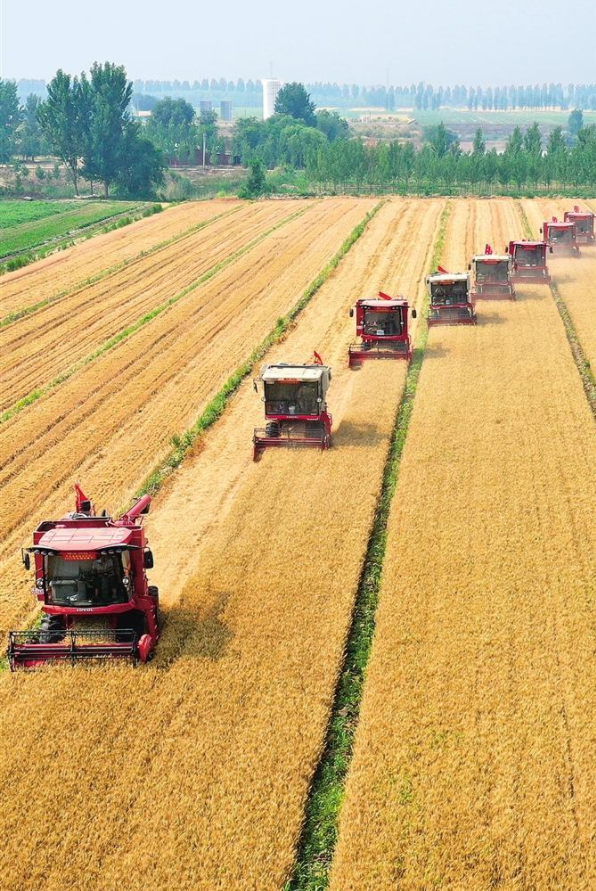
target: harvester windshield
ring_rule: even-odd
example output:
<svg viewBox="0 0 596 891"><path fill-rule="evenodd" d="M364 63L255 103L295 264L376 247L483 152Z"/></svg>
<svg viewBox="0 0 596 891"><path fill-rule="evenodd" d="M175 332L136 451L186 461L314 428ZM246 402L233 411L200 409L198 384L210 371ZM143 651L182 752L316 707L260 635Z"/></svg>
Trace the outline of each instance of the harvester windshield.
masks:
<svg viewBox="0 0 596 891"><path fill-rule="evenodd" d="M549 228L549 240L554 243L561 244L570 244L573 240L573 230L569 227L564 228Z"/></svg>
<svg viewBox="0 0 596 891"><path fill-rule="evenodd" d="M544 254L542 244L530 247L522 246L516 246L515 256L515 260L518 266L544 266Z"/></svg>
<svg viewBox="0 0 596 891"><path fill-rule="evenodd" d="M303 382L299 381L294 382L280 381L266 381L264 385L265 393L265 410L267 415L319 415L318 388L318 383L314 381Z"/></svg>
<svg viewBox="0 0 596 891"><path fill-rule="evenodd" d="M498 282L507 283L509 275L509 264L507 259L495 261L478 259L476 263L476 277L479 282Z"/></svg>
<svg viewBox="0 0 596 891"><path fill-rule="evenodd" d="M448 284L441 281L431 283L432 301L432 305L444 305L446 306L466 303L468 298L468 284L466 280L452 282Z"/></svg>
<svg viewBox="0 0 596 891"><path fill-rule="evenodd" d="M364 314L363 329L363 334L373 336L399 336L402 332L402 320L400 311L390 311L386 312L375 310L365 310Z"/></svg>
<svg viewBox="0 0 596 891"><path fill-rule="evenodd" d="M128 590L123 581L124 573L120 555L99 554L91 559L67 559L59 555L51 555L47 557L46 586L48 604L62 607L85 608L105 606L127 602L129 598Z"/></svg>

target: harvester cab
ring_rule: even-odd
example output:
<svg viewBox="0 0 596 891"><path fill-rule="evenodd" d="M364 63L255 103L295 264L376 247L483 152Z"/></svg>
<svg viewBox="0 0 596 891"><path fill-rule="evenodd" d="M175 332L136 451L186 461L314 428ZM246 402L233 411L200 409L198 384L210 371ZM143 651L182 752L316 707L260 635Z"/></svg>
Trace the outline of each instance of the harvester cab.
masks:
<svg viewBox="0 0 596 891"><path fill-rule="evenodd" d="M564 214L564 222L574 222L576 226L576 240L578 244L594 244L596 240L594 223L595 215L592 211L581 211L578 206L574 206L573 211L566 211Z"/></svg>
<svg viewBox="0 0 596 891"><path fill-rule="evenodd" d="M38 629L9 632L8 659L11 669L36 667L51 660L74 661L101 657L123 658L144 662L151 658L158 640L158 589L148 585L146 570L153 567L153 556L148 547L142 522L152 500L147 494L119 519L113 520L104 513L98 517L80 487L76 485L76 510L58 521L43 521L33 533L33 546L22 551L25 569L30 569L32 555L35 572L35 594L41 604L42 618Z"/></svg>
<svg viewBox="0 0 596 891"><path fill-rule="evenodd" d="M512 240L506 248L512 263L512 272L511 277L512 281L528 284L549 284L551 280L546 260L548 247L546 243L541 241Z"/></svg>
<svg viewBox="0 0 596 891"><path fill-rule="evenodd" d="M449 273L440 266L437 272L427 276L425 280L430 300L430 309L428 321L429 326L440 325L477 324L474 301L471 291L469 273Z"/></svg>
<svg viewBox="0 0 596 891"><path fill-rule="evenodd" d="M549 247L551 253L562 256L567 256L580 257L580 252L577 242L576 227L576 223L571 221L565 222L560 222L555 216L549 221L545 221L540 231L543 235L543 240Z"/></svg>
<svg viewBox="0 0 596 891"><path fill-rule="evenodd" d="M323 364L319 355L315 352L313 365L293 365L284 363L263 366L259 378L254 381L255 392L259 392L259 384L262 384L266 426L255 429L253 438L254 450L253 456L256 461L265 449L271 447L314 447L325 449L330 448L332 419L327 409L326 395L331 379L331 369Z"/></svg>
<svg viewBox="0 0 596 891"><path fill-rule="evenodd" d="M412 354L411 340L408 330L408 301L400 297L392 298L380 291L377 299L359 299L354 307L350 308L350 317L356 316L356 334L361 340L349 346L349 367L360 366L365 359L404 359L409 362ZM416 309L411 309L412 318L416 318Z"/></svg>
<svg viewBox="0 0 596 891"><path fill-rule="evenodd" d="M473 255L470 267L473 281L472 294L475 298L488 299L515 299L515 290L511 280L511 259L508 254L500 255L494 255L491 246L487 244L483 255Z"/></svg>

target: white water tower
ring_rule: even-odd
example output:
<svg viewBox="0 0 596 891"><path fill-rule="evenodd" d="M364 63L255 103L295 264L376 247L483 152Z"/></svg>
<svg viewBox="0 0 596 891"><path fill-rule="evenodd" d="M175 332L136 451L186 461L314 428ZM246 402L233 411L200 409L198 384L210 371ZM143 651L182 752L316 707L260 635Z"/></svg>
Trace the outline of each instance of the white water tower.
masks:
<svg viewBox="0 0 596 891"><path fill-rule="evenodd" d="M276 98L282 86L282 82L277 79L262 79L263 95L263 119L266 119L272 116L275 112L275 104Z"/></svg>

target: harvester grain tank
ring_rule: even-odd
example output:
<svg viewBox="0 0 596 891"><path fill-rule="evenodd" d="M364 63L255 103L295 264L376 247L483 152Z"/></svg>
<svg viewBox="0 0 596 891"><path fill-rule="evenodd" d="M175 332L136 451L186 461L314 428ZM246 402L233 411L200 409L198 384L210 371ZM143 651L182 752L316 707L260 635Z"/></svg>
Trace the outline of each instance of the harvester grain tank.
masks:
<svg viewBox="0 0 596 891"><path fill-rule="evenodd" d="M580 206L574 206L573 211L565 211L564 216L564 222L574 222L576 226L576 239L578 244L594 244L596 240L595 229L595 214L590 211L581 211Z"/></svg>
<svg viewBox="0 0 596 891"><path fill-rule="evenodd" d="M487 243L484 255L473 255L470 267L472 274L472 296L476 298L496 300L506 299L515 300L515 290L511 279L512 263L509 254L499 255L494 254L491 246Z"/></svg>
<svg viewBox="0 0 596 891"><path fill-rule="evenodd" d="M476 324L476 315L474 301L471 291L469 273L450 273L438 266L438 271L427 276L425 280L430 300L430 309L428 321L429 326L443 325Z"/></svg>
<svg viewBox="0 0 596 891"><path fill-rule="evenodd" d="M259 376L254 382L254 390L259 393L259 385L262 385L266 424L264 428L256 428L253 436L254 460L258 460L264 449L272 447L312 447L326 449L330 448L332 418L327 409L327 392L331 379L331 368L324 365L319 355L315 352L313 364L295 365L285 363L264 365Z"/></svg>
<svg viewBox="0 0 596 891"><path fill-rule="evenodd" d="M105 513L96 516L92 503L76 484L76 510L61 519L42 522L33 533L33 546L23 550L23 564L30 570L32 554L35 573L35 593L41 605L42 617L39 629L9 632L8 659L11 669L36 667L51 660L71 661L99 658L125 658L146 663L152 656L159 637L158 620L158 589L148 584L146 570L153 567L153 559L142 524L144 515L148 514L151 498L145 495L119 518L114 520Z"/></svg>
<svg viewBox="0 0 596 891"><path fill-rule="evenodd" d="M543 240L549 247L550 252L562 256L569 256L579 258L580 254L580 250L577 243L576 224L573 222L562 222L553 216L550 221L545 221L540 231L543 235Z"/></svg>
<svg viewBox="0 0 596 891"><path fill-rule="evenodd" d="M512 240L505 249L511 258L512 266L511 280L515 283L536 284L549 284L551 280L547 264L547 256L548 246L544 241Z"/></svg>
<svg viewBox="0 0 596 891"><path fill-rule="evenodd" d="M349 346L349 367L360 366L365 359L403 359L410 361L412 353L410 335L408 329L408 316L409 306L407 300L401 297L393 298L380 291L377 299L359 299L350 310L350 317L356 317L356 333L360 340ZM416 310L412 308L411 317L416 319Z"/></svg>

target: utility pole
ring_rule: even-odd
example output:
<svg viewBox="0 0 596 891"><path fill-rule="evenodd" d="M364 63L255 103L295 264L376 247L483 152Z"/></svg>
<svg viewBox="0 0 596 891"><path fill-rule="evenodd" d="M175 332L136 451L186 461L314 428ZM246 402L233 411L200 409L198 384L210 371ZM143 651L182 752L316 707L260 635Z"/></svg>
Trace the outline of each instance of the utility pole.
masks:
<svg viewBox="0 0 596 891"><path fill-rule="evenodd" d="M202 157L202 168L205 169L205 164L206 142L206 134L204 131L203 136Z"/></svg>

